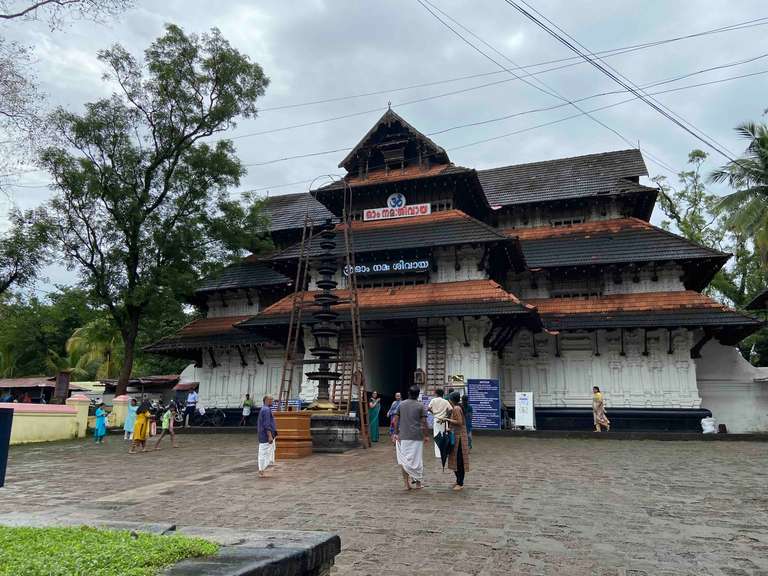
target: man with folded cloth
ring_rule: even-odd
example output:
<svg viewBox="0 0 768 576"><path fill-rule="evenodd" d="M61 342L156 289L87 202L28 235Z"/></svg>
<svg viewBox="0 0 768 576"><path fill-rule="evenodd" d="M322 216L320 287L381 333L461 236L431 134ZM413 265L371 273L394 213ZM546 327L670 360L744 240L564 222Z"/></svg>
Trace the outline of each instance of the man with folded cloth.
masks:
<svg viewBox="0 0 768 576"><path fill-rule="evenodd" d="M395 442L397 461L402 469L402 474L406 491L413 489L409 480L413 480L415 489L421 489L423 477L423 444L430 442L431 438L426 422L426 411L422 402L418 400L420 393L419 387L414 385L408 391L408 399L402 402L397 409L393 424L395 433L393 437Z"/></svg>
<svg viewBox="0 0 768 576"><path fill-rule="evenodd" d="M259 438L258 461L258 473L259 477L265 477L265 472L267 468L275 462L275 439L277 435L276 424L271 408L274 399L269 395L263 397L263 403L259 411L257 423L257 429Z"/></svg>
<svg viewBox="0 0 768 576"><path fill-rule="evenodd" d="M438 387L435 391L436 396L430 400L427 409L433 416L433 437L439 434L447 431L447 426L446 419L449 417L452 407L450 402L444 398L444 390ZM441 458L439 446L435 443L434 449L436 458Z"/></svg>

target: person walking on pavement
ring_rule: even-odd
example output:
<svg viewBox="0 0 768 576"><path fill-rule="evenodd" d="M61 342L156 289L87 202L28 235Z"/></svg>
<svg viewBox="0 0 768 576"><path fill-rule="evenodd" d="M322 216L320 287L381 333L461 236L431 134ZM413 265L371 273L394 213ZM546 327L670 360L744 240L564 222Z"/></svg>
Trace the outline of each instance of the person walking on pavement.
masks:
<svg viewBox="0 0 768 576"><path fill-rule="evenodd" d="M263 399L263 403L259 411L257 423L257 429L259 438L258 461L258 477L263 478L268 467L275 463L275 441L277 434L276 424L274 416L271 409L273 402L272 396L266 395Z"/></svg>
<svg viewBox="0 0 768 576"><path fill-rule="evenodd" d="M390 424L389 431L390 438L393 438L394 434L395 434L394 419L396 412L402 401L400 392L396 392L395 399L387 413L387 416L389 419Z"/></svg>
<svg viewBox="0 0 768 576"><path fill-rule="evenodd" d="M138 406L136 398L131 398L127 411L124 423L124 440L130 440L132 439Z"/></svg>
<svg viewBox="0 0 768 576"><path fill-rule="evenodd" d="M595 428L595 432L602 432L602 427L606 427L606 431L610 431L610 422L605 411L605 403L603 395L598 386L594 386L593 389L593 403L592 403L593 417Z"/></svg>
<svg viewBox="0 0 768 576"><path fill-rule="evenodd" d="M429 401L427 411L433 415L433 437L447 430L447 426L445 419L451 411L451 403L444 398L444 390L438 387L435 391L436 396ZM441 458L440 450L436 442L434 448L436 458Z"/></svg>
<svg viewBox="0 0 768 576"><path fill-rule="evenodd" d="M408 390L408 399L402 402L397 409L394 422L395 432L394 436L397 461L402 470L402 476L406 490L421 489L423 480L423 448L425 443L429 443L431 438L426 422L426 411L423 404L419 399L420 393L419 387L415 385ZM414 483L413 489L410 482Z"/></svg>
<svg viewBox="0 0 768 576"><path fill-rule="evenodd" d="M159 446L162 440L166 435L170 435L172 444L172 447L177 448L178 446L175 435L174 426L176 411L177 410L175 404L172 404L163 414L161 419L162 431L156 442L154 449L159 450Z"/></svg>
<svg viewBox="0 0 768 576"><path fill-rule="evenodd" d="M100 402L97 406L95 413L96 421L95 419L94 439L97 444L102 444L107 431L107 413L104 409L104 403Z"/></svg>
<svg viewBox="0 0 768 576"><path fill-rule="evenodd" d="M448 468L455 472L456 482L452 489L455 491L461 491L464 487L465 474L469 469L469 445L467 435L465 416L461 407L461 396L459 392L453 392L449 397L452 409L449 416L445 420L449 425L454 437L454 444L448 459Z"/></svg>
<svg viewBox="0 0 768 576"><path fill-rule="evenodd" d="M248 419L250 418L253 402L250 398L250 395L247 393L243 402L242 407L242 415L241 420L239 425L243 426L247 425Z"/></svg>
<svg viewBox="0 0 768 576"><path fill-rule="evenodd" d="M185 411L185 427L189 427L189 423L190 417L194 415L197 409L197 405L199 397L198 393L196 388L193 388L187 395Z"/></svg>

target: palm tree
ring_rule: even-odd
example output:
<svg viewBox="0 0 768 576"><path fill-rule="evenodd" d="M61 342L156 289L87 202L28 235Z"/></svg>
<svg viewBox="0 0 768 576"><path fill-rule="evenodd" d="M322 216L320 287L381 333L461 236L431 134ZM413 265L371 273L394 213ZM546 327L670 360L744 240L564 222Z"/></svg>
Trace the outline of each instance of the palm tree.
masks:
<svg viewBox="0 0 768 576"><path fill-rule="evenodd" d="M728 213L728 223L732 229L743 234L748 238L752 238L764 268L768 268L768 126L764 123L747 122L737 127L736 131L749 142L744 157L730 162L711 174L710 179L714 182L726 182L736 191L724 197L717 206L718 213Z"/></svg>
<svg viewBox="0 0 768 576"><path fill-rule="evenodd" d="M68 372L72 376L76 378L87 378L90 372L83 358L69 354L65 355L60 354L49 348L46 360L46 366L56 375L62 372Z"/></svg>
<svg viewBox="0 0 768 576"><path fill-rule="evenodd" d="M95 376L98 380L118 377L122 359L122 340L119 330L106 318L98 318L75 330L67 342L66 347L67 353L80 358L81 366L95 369Z"/></svg>

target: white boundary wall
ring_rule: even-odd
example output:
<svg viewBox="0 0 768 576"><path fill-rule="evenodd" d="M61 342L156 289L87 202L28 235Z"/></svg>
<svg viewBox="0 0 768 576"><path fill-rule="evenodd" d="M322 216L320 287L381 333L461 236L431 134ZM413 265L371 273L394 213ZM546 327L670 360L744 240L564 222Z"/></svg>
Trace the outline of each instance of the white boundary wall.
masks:
<svg viewBox="0 0 768 576"><path fill-rule="evenodd" d="M724 346L715 341L710 341L702 349L701 358L696 360L698 376L698 385L702 400L702 406L710 410L718 423L725 424L729 432L735 433L756 432L768 432L768 368L756 368L744 359L735 347Z"/></svg>

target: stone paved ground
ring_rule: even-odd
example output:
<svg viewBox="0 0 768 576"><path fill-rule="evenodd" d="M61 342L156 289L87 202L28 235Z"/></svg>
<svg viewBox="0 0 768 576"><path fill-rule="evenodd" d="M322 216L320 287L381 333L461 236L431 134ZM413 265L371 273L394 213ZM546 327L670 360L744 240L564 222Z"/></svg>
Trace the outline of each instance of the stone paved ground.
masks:
<svg viewBox="0 0 768 576"><path fill-rule="evenodd" d="M255 477L255 440L252 435L183 436L180 449L129 456L121 439L111 438L103 448L84 441L12 448L6 487L0 491L0 513L26 511L79 518L86 522L95 518L245 528L265 528L338 531L344 547L333 573L343 575L553 574L615 576L704 575L768 575L768 503L766 466L768 443L616 441L477 437L466 491L456 494L450 491L452 475L441 473L435 460L428 461L426 490L405 494L401 489L391 445L383 442L372 450L336 455L316 455L307 459L282 463L273 478L260 481Z"/></svg>

